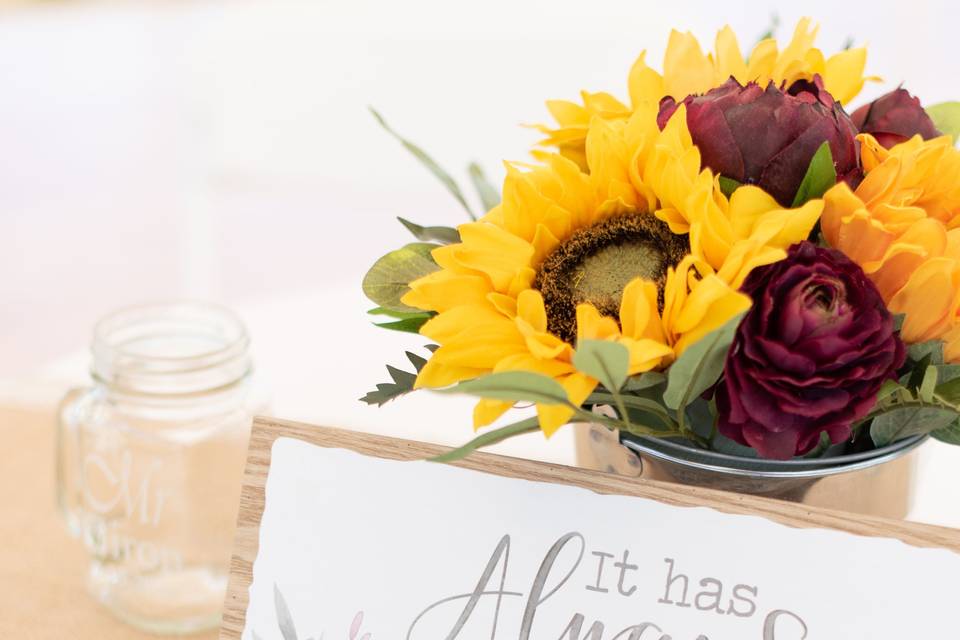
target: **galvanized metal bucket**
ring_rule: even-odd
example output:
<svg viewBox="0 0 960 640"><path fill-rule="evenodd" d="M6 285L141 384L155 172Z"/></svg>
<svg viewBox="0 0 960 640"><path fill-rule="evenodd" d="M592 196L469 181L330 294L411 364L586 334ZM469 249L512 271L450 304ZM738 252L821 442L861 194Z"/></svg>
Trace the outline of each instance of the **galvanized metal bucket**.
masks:
<svg viewBox="0 0 960 640"><path fill-rule="evenodd" d="M578 462L580 466L637 477L762 496L859 513L901 519L906 517L912 505L917 447L925 441L926 436L915 436L872 451L814 459L799 459L784 461L744 458L695 448L676 441L618 434L601 425L580 426L577 438Z"/></svg>

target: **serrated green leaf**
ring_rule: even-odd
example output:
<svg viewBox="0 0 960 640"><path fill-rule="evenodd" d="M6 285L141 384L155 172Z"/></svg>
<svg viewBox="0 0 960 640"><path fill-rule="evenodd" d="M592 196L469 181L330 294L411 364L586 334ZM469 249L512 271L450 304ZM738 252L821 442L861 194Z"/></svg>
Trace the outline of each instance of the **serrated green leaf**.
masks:
<svg viewBox="0 0 960 640"><path fill-rule="evenodd" d="M934 394L938 379L938 370L936 366L932 365L927 365L922 381L919 387L918 395L922 401L929 403L933 402Z"/></svg>
<svg viewBox="0 0 960 640"><path fill-rule="evenodd" d="M665 404L672 409L682 413L684 407L716 383L722 373L727 353L736 331L744 314L740 314L686 349L667 371L668 384L663 396Z"/></svg>
<svg viewBox="0 0 960 640"><path fill-rule="evenodd" d="M369 392L359 400L367 404L380 406L407 393L413 391L417 375L427 363L426 359L408 351L405 355L415 368L416 373L409 372L390 365L386 366L391 378L391 382L377 384L375 390Z"/></svg>
<svg viewBox="0 0 960 640"><path fill-rule="evenodd" d="M929 433L945 428L957 419L958 415L955 411L937 406L923 405L912 405L894 409L880 415L873 419L870 430L870 435L877 447L882 447L910 436Z"/></svg>
<svg viewBox="0 0 960 640"><path fill-rule="evenodd" d="M798 207L810 200L819 198L837 182L837 175L828 141L824 142L818 149L812 158L802 181L793 200L792 207Z"/></svg>
<svg viewBox="0 0 960 640"><path fill-rule="evenodd" d="M960 421L956 421L944 428L932 432L932 436L936 439L947 444L960 445Z"/></svg>
<svg viewBox="0 0 960 640"><path fill-rule="evenodd" d="M927 354L921 359L916 364L910 371L904 386L912 392L917 391L920 387L927 372L927 367L930 365L931 355Z"/></svg>
<svg viewBox="0 0 960 640"><path fill-rule="evenodd" d="M595 378L610 392L617 394L625 382L628 374L629 364L629 352L626 347L616 342L599 340L583 340L578 343L573 359L573 364L578 370Z"/></svg>
<svg viewBox="0 0 960 640"><path fill-rule="evenodd" d="M742 183L734 179L721 175L719 178L719 183L722 193L729 198L742 184Z"/></svg>
<svg viewBox="0 0 960 640"><path fill-rule="evenodd" d="M384 130L396 139L430 171L446 188L451 195L459 202L471 219L477 219L455 180L431 157L422 149L400 135L388 125L382 115L370 106L369 110Z"/></svg>
<svg viewBox="0 0 960 640"><path fill-rule="evenodd" d="M431 462L446 463L462 459L478 449L492 445L512 437L526 433L538 431L540 427L537 417L532 417L519 422L486 432L475 438L465 445L430 459Z"/></svg>
<svg viewBox="0 0 960 640"><path fill-rule="evenodd" d="M944 134L950 135L955 144L960 134L960 102L954 101L949 101L926 107L926 111L939 131Z"/></svg>
<svg viewBox="0 0 960 640"><path fill-rule="evenodd" d="M471 163L468 168L469 173L471 180L486 211L495 207L501 202L501 196L497 189L493 187L487 179L481 167L476 163Z"/></svg>
<svg viewBox="0 0 960 640"><path fill-rule="evenodd" d="M442 244L455 244L460 242L461 240L458 230L452 227L440 226L434 226L424 227L406 219L398 216L398 221L419 240L426 242L438 242Z"/></svg>
<svg viewBox="0 0 960 640"><path fill-rule="evenodd" d="M569 403L567 394L563 387L554 379L537 373L517 371L511 371L491 374L461 383L446 389L436 390L440 393L453 393L473 395L484 398L517 402L533 402L545 404L565 404Z"/></svg>
<svg viewBox="0 0 960 640"><path fill-rule="evenodd" d="M408 291L410 283L439 269L431 255L431 251L440 245L426 243L412 243L387 254L376 261L365 276L362 285L365 295L385 311L395 313L422 313L422 310L403 304L400 299Z"/></svg>

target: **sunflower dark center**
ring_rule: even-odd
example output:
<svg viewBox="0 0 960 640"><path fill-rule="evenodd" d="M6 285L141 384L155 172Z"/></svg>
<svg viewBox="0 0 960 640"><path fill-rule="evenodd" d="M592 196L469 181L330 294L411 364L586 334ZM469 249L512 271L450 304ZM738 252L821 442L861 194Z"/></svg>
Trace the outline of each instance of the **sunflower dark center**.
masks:
<svg viewBox="0 0 960 640"><path fill-rule="evenodd" d="M659 291L659 305L662 311L664 286L668 269L678 264L689 251L688 237L673 234L667 225L649 213L612 217L575 233L544 260L537 274L535 285L544 297L550 331L571 344L576 340L576 306L588 302L595 306L601 314L618 318L623 290L629 282L638 277L655 282Z"/></svg>

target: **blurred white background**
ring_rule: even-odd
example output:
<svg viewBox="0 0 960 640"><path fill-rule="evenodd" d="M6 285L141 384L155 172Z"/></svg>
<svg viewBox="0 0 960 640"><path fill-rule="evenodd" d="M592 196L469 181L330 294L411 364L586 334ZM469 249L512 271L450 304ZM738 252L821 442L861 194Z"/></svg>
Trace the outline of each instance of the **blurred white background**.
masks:
<svg viewBox="0 0 960 640"><path fill-rule="evenodd" d="M455 202L368 114L367 105L375 105L395 128L418 143L463 179L467 163L477 159L498 182L501 158L524 159L537 134L519 125L546 120L545 98L574 98L580 89L607 90L626 98L626 72L641 49L650 49L648 60L658 66L671 27L691 30L709 47L717 29L729 22L747 50L778 14L780 40L788 39L798 16L809 15L821 23L820 47L831 53L850 39L870 47L868 70L886 81L865 91L864 100L902 82L927 104L960 97L960 58L955 53L958 12L953 2L693 2L595 1L270 1L64 2L19 6L0 11L0 395L6 403L49 403L84 377L85 349L95 319L116 307L144 301L185 297L217 300L239 310L249 323L261 372L271 388L275 415L451 443L469 438L469 400L413 396L378 411L355 400L384 375L383 362L403 362L402 351L419 340L373 329L359 282L372 260L407 239L394 215L430 224L455 224L466 219ZM923 491L947 491L937 502L923 502L918 517L960 525L960 508L950 489L960 478L960 452L927 446ZM570 438L563 434L547 448L536 434L506 450L565 462L571 460Z"/></svg>

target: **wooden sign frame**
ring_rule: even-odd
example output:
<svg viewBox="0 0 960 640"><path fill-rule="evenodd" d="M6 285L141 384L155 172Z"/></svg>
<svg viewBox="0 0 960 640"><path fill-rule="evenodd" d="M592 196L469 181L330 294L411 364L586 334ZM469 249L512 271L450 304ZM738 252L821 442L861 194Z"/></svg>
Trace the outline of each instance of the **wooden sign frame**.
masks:
<svg viewBox="0 0 960 640"><path fill-rule="evenodd" d="M915 546L945 548L960 553L960 530L909 522L892 520L813 507L765 498L729 493L697 487L643 480L560 465L479 453L453 464L460 467L507 477L577 486L601 493L641 497L680 507L708 507L727 513L761 516L789 526L832 529L859 535L894 538ZM243 631L254 562L258 549L260 524L265 504L265 489L273 442L280 437L291 437L323 447L348 449L365 455L396 460L412 460L432 457L446 450L443 446L267 418L258 418L254 421L244 476L228 586L219 637L223 640L239 640Z"/></svg>

